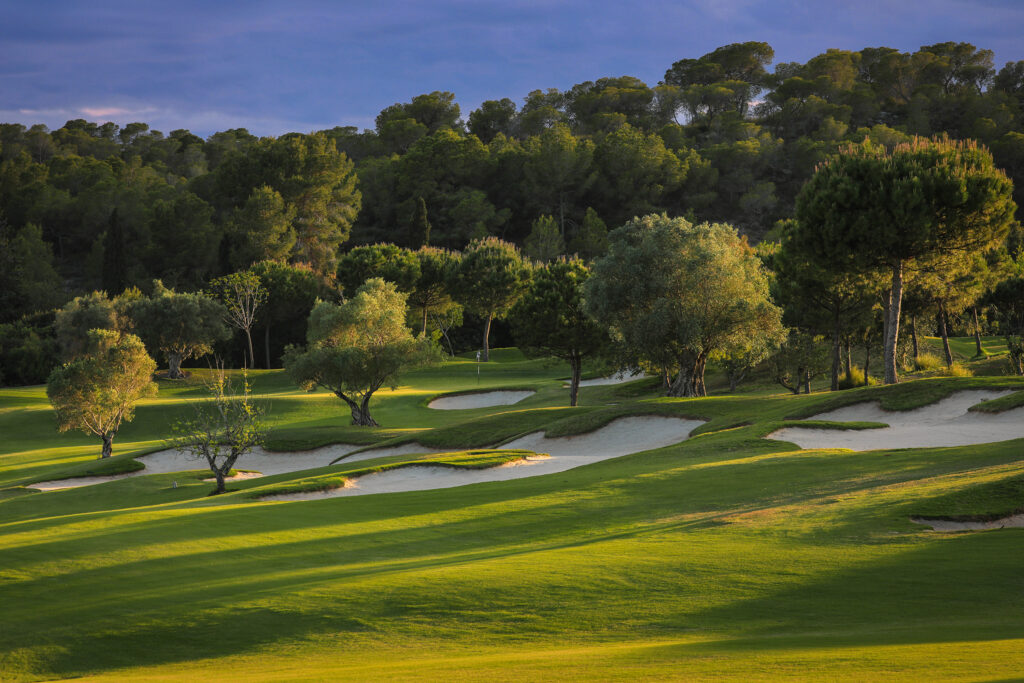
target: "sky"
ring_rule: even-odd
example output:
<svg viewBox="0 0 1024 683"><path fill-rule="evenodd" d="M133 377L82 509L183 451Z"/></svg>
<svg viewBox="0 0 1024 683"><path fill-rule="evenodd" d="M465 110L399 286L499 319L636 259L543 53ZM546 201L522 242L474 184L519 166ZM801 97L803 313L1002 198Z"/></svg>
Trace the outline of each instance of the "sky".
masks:
<svg viewBox="0 0 1024 683"><path fill-rule="evenodd" d="M454 92L465 117L484 100L508 97L519 103L531 89L559 88L602 77L630 75L656 85L674 61L700 56L729 43L764 40L774 48L777 62L804 61L826 50L886 46L908 51L942 41L968 42L994 51L997 69L1009 61L1024 60L1024 0L478 0L276 1L198 0L116 2L107 0L0 0L0 122L43 123L54 129L75 118L122 124L140 120L163 132L185 127L204 137L218 130L243 127L260 136L346 125L369 128L382 108L437 89Z"/></svg>

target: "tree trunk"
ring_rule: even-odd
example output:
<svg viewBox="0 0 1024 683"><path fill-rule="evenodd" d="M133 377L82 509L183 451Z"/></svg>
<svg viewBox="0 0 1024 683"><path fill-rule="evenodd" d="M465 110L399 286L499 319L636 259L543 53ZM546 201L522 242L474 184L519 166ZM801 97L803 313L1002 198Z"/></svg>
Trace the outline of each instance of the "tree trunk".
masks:
<svg viewBox="0 0 1024 683"><path fill-rule="evenodd" d="M864 386L869 386L869 382L870 360L870 343L865 343L865 352L864 375Z"/></svg>
<svg viewBox="0 0 1024 683"><path fill-rule="evenodd" d="M667 366L662 366L662 377L663 387L666 391L670 390L672 386L672 382L670 372Z"/></svg>
<svg viewBox="0 0 1024 683"><path fill-rule="evenodd" d="M948 320L944 302L940 302L938 317L939 328L943 344L943 349L947 367L951 366L953 362L951 351L948 338Z"/></svg>
<svg viewBox="0 0 1024 683"><path fill-rule="evenodd" d="M428 317L428 306L424 304L422 315L422 334L425 335L427 331Z"/></svg>
<svg viewBox="0 0 1024 683"><path fill-rule="evenodd" d="M840 318L837 311L834 317L832 360L831 378L830 391L836 391L839 389L839 376L841 364Z"/></svg>
<svg viewBox="0 0 1024 683"><path fill-rule="evenodd" d="M265 352L266 368L271 369L270 335L270 324L268 323L265 328L264 342L265 348Z"/></svg>
<svg viewBox="0 0 1024 683"><path fill-rule="evenodd" d="M180 368L183 358L182 359L183 354L179 352L171 352L167 354L168 366L168 373L167 377L170 379L180 379L184 376Z"/></svg>
<svg viewBox="0 0 1024 683"><path fill-rule="evenodd" d="M112 442L115 434L108 433L101 435L103 444L101 454L101 458L109 458L112 454Z"/></svg>
<svg viewBox="0 0 1024 683"><path fill-rule="evenodd" d="M214 468L214 472L216 480L216 488L213 495L221 494L226 492L225 479L225 475L220 468Z"/></svg>
<svg viewBox="0 0 1024 683"><path fill-rule="evenodd" d="M845 369L846 377L849 378L852 376L852 350L849 335L845 339Z"/></svg>
<svg viewBox="0 0 1024 683"><path fill-rule="evenodd" d="M974 326L974 333L976 344L976 357L984 357L984 352L981 339L979 317L978 319L977 305L972 306L972 311Z"/></svg>
<svg viewBox="0 0 1024 683"><path fill-rule="evenodd" d="M350 408L352 421L351 424L357 426L380 426L373 419L370 414L369 407L369 402L372 396L372 392L364 396L360 404L355 402L342 392L336 390L335 395L343 400Z"/></svg>
<svg viewBox="0 0 1024 683"><path fill-rule="evenodd" d="M896 360L896 356L903 289L903 266L902 261L898 261L892 268L892 279L885 319L886 323L885 328L884 357L885 368L884 379L885 384L894 384L899 382Z"/></svg>
<svg viewBox="0 0 1024 683"><path fill-rule="evenodd" d="M253 345L251 336L251 332L249 328L245 328L248 346L250 367L255 368L255 362L254 358Z"/></svg>
<svg viewBox="0 0 1024 683"><path fill-rule="evenodd" d="M811 394L810 383L810 374L809 370L805 370L804 375L804 394Z"/></svg>
<svg viewBox="0 0 1024 683"><path fill-rule="evenodd" d="M684 362L680 367L676 378L672 383L667 393L669 397L693 397L693 383L689 373L689 369Z"/></svg>
<svg viewBox="0 0 1024 683"><path fill-rule="evenodd" d="M570 406L575 408L578 404L578 397L581 373L581 358L573 355L570 359L571 370L570 397Z"/></svg>
<svg viewBox="0 0 1024 683"><path fill-rule="evenodd" d="M915 363L917 363L919 356L919 348L918 337L916 331L916 316L910 316L910 330L912 341L913 354Z"/></svg>
<svg viewBox="0 0 1024 683"><path fill-rule="evenodd" d="M700 354L697 358L694 364L693 381L693 395L699 397L703 397L707 395L704 378L707 358L706 354Z"/></svg>
<svg viewBox="0 0 1024 683"><path fill-rule="evenodd" d="M483 337L483 348L482 359L485 363L489 361L489 335L493 314L494 313L489 313L486 320Z"/></svg>

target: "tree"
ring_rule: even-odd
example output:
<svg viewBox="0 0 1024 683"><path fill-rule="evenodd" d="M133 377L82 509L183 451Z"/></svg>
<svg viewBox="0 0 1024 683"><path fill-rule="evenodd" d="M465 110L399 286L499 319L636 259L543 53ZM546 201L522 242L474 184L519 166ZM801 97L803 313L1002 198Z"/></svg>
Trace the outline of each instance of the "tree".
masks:
<svg viewBox="0 0 1024 683"><path fill-rule="evenodd" d="M346 293L354 292L369 279L380 278L395 284L401 292L411 292L420 276L420 263L414 252L390 243L377 244L354 247L340 259L337 276L339 282Z"/></svg>
<svg viewBox="0 0 1024 683"><path fill-rule="evenodd" d="M64 358L70 360L84 353L90 344L89 331L95 329L118 330L123 326L115 302L108 298L105 292L97 291L89 294L80 296L67 303L61 310L57 311L54 326L57 340Z"/></svg>
<svg viewBox="0 0 1024 683"><path fill-rule="evenodd" d="M30 223L20 230L12 230L0 216L0 322L13 321L22 315L55 307L66 300L63 294L63 282L53 266L53 255L51 246L43 240L42 231L37 225Z"/></svg>
<svg viewBox="0 0 1024 683"><path fill-rule="evenodd" d="M819 167L800 193L796 208L798 222L808 227L808 251L826 267L842 272L862 272L866 269L884 268L891 277L885 304L884 338L885 382L889 384L898 382L896 355L905 272L922 259L945 253L987 250L1005 238L1014 215L1011 181L995 167L988 151L972 142L917 138L910 143L898 145L891 153L869 142L845 148L841 154Z"/></svg>
<svg viewBox="0 0 1024 683"><path fill-rule="evenodd" d="M211 297L201 293L179 293L165 287L158 279L154 284L153 297L139 299L129 304L128 313L134 324L135 331L151 349L158 349L167 358L169 379L179 379L185 377L180 368L184 360L210 353L215 342L229 338L230 334L225 324L226 312L223 306Z"/></svg>
<svg viewBox="0 0 1024 683"><path fill-rule="evenodd" d="M275 345L279 348L303 340L305 323L321 289L321 281L310 268L299 265L290 265L273 261L262 261L253 265L249 270L257 276L267 294L265 304L259 309L257 323L263 327L264 333L265 368L273 368L271 348L271 329L275 329L283 339L277 339Z"/></svg>
<svg viewBox="0 0 1024 683"><path fill-rule="evenodd" d="M232 238L231 259L234 267L244 269L256 262L266 260L286 262L296 242L296 236L293 224L296 216L295 207L286 204L280 193L265 185L253 190L244 206L234 212L229 225L229 233Z"/></svg>
<svg viewBox="0 0 1024 683"><path fill-rule="evenodd" d="M193 416L179 420L173 426L175 436L169 441L172 446L195 458L205 460L217 480L214 495L226 492L225 480L238 459L262 444L265 437L264 409L251 401L248 379L244 376L242 393L237 392L226 377L222 368L215 373L209 388L212 400L190 402L194 411Z"/></svg>
<svg viewBox="0 0 1024 683"><path fill-rule="evenodd" d="M781 247L772 259L776 277L773 287L776 302L783 306L785 324L818 334L830 334L832 339L831 391L838 391L841 366L841 341L855 331L859 331L872 324L871 309L883 284L877 272L850 273L830 269L817 262L813 253L808 253L805 239L807 228L792 220L784 224Z"/></svg>
<svg viewBox="0 0 1024 683"><path fill-rule="evenodd" d="M526 289L530 276L530 268L514 245L493 237L471 241L464 252L456 283L456 299L469 310L486 319L483 336L483 361L489 361L489 335L492 321L505 315Z"/></svg>
<svg viewBox="0 0 1024 683"><path fill-rule="evenodd" d="M112 442L121 424L133 420L135 404L142 398L155 395L157 388L151 377L157 366L149 356L141 340L132 334L121 336L112 330L92 330L89 334L89 343L86 353L54 370L47 381L47 394L56 414L58 430L62 432L76 429L100 437L103 443L101 458L111 457Z"/></svg>
<svg viewBox="0 0 1024 683"><path fill-rule="evenodd" d="M794 329L790 331L787 337L770 359L769 364L774 381L794 394L810 393L810 380L824 371L828 364L823 338Z"/></svg>
<svg viewBox="0 0 1024 683"><path fill-rule="evenodd" d="M370 413L370 401L374 392L387 384L395 389L401 372L438 361L441 353L436 345L424 336L414 338L405 324L406 310L406 295L398 291L394 284L375 277L366 282L351 299L340 305L324 302L318 303L311 312L307 335L307 348L291 347L285 353L285 368L295 382L307 390L319 386L332 392L350 407L353 426L379 426Z"/></svg>
<svg viewBox="0 0 1024 683"><path fill-rule="evenodd" d="M411 225L410 236L410 246L413 248L421 248L429 245L430 237L431 225L428 219L426 203L423 197L418 197L416 205L416 212Z"/></svg>
<svg viewBox="0 0 1024 683"><path fill-rule="evenodd" d="M609 254L596 262L585 292L588 312L611 330L614 338L625 346L629 355L658 367L674 367L679 372L668 393L672 396L705 396L704 369L711 354L725 354L751 344L753 340L774 340L781 336L780 310L770 301L767 275L753 251L731 226L720 224L693 224L682 218L670 218L665 215L650 215L633 220L611 233Z"/></svg>
<svg viewBox="0 0 1024 683"><path fill-rule="evenodd" d="M415 286L408 299L409 304L421 312L422 327L421 334L427 334L428 318L431 312L442 313L457 305L452 301L451 294L458 276L461 259L461 254L449 250L425 246L414 252L420 266L420 274Z"/></svg>
<svg viewBox="0 0 1024 683"><path fill-rule="evenodd" d="M128 285L127 262L125 251L125 238L121 220L118 215L116 207L110 216L108 229L103 241L104 246L102 270L102 288L111 296L115 296L121 293Z"/></svg>
<svg viewBox="0 0 1024 683"><path fill-rule="evenodd" d="M251 366L255 368L255 361L251 333L251 329L255 321L257 311L266 299L266 291L257 275L248 271L241 271L217 278L210 283L210 292L224 304L225 322L245 332L247 341Z"/></svg>
<svg viewBox="0 0 1024 683"><path fill-rule="evenodd" d="M535 271L529 289L515 305L510 314L517 344L532 355L538 354L560 358L569 362L571 370L570 405L574 407L578 404L578 394L583 360L601 352L608 343L607 331L585 312L583 304L583 287L590 275L589 269L578 259L561 259Z"/></svg>
<svg viewBox="0 0 1024 683"><path fill-rule="evenodd" d="M592 260L604 255L608 249L608 231L606 225L593 208L588 207L581 225L569 245L569 252L577 255L584 260Z"/></svg>
<svg viewBox="0 0 1024 683"><path fill-rule="evenodd" d="M554 218L548 215L539 217L533 223L531 232L524 242L524 253L533 259L542 263L547 263L565 253L565 243L559 231L558 225Z"/></svg>

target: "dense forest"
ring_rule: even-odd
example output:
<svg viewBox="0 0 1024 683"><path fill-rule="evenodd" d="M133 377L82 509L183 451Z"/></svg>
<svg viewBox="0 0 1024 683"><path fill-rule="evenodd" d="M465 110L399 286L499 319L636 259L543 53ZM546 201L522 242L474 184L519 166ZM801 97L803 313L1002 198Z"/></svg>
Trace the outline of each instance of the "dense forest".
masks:
<svg viewBox="0 0 1024 683"><path fill-rule="evenodd" d="M772 242L793 216L797 195L817 167L847 143L868 140L889 148L923 135L980 141L1014 182L1018 207L1024 185L1024 60L996 68L992 52L966 43L939 43L908 54L887 47L828 51L804 63L776 63L770 45L751 41L672 63L656 86L629 76L599 78L567 89L533 90L519 106L512 100L487 101L465 117L451 92L425 93L381 110L371 131L348 127L259 138L242 129L216 132L205 140L183 129L165 134L139 122L121 126L74 120L53 131L42 125L0 124L0 382L42 382L60 354L53 312L76 296L100 289L113 297L127 290L151 297L158 288L181 292L207 290L213 279L257 267L270 290L276 276L288 292L264 307L254 328L264 333L262 365L277 366L286 343L303 342L306 318L316 298L340 301L362 282L348 274L360 259L346 256L356 246L387 242L413 250L428 245L462 251L470 241L492 235L522 247L526 254L541 262L563 253L592 259L605 253L608 232L636 216L657 213L734 225L751 243ZM478 344L477 332L459 338L457 318L444 331L462 349ZM221 353L241 360L244 349L238 333L233 340L219 342ZM1017 238L1012 236L1003 256L1018 257ZM478 326L470 311L465 326Z"/></svg>

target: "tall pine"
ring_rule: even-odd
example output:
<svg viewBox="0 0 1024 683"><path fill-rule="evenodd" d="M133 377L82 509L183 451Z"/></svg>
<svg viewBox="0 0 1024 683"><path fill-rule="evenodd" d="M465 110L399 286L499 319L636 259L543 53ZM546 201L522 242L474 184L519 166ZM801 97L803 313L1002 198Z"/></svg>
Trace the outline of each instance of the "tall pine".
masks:
<svg viewBox="0 0 1024 683"><path fill-rule="evenodd" d="M112 212L109 222L109 227L104 240L104 249L101 279L102 288L112 297L116 296L128 288L124 233L118 215L118 211L116 207Z"/></svg>
<svg viewBox="0 0 1024 683"><path fill-rule="evenodd" d="M414 250L422 247L429 246L429 242L431 227L427 214L426 202L422 196L417 199L416 212L410 230L410 248Z"/></svg>

